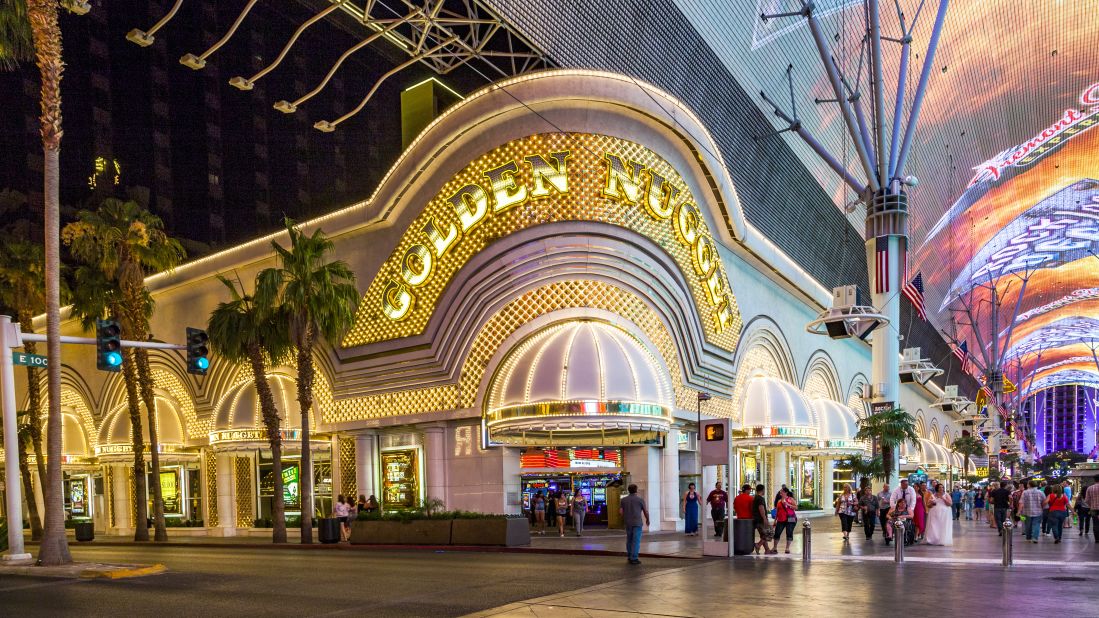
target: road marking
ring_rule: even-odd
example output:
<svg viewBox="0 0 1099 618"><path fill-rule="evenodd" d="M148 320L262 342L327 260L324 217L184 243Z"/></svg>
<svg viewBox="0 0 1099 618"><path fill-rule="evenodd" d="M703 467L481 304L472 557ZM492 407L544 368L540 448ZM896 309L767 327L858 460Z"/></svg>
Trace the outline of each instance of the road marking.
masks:
<svg viewBox="0 0 1099 618"><path fill-rule="evenodd" d="M29 584L18 586L0 588L0 593L5 593L15 591L69 584L81 583L85 580L73 579L56 579L52 581Z"/></svg>

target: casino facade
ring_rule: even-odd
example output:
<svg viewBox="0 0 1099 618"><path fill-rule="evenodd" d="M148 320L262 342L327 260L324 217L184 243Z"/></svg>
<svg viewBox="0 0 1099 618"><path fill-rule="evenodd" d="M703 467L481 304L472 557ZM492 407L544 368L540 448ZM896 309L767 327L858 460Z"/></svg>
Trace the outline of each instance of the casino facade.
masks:
<svg viewBox="0 0 1099 618"><path fill-rule="evenodd" d="M335 241L335 252L357 275L361 299L353 326L340 341L326 341L317 353L318 391L311 418L315 510L327 515L334 494L374 495L390 510L437 498L452 509L518 514L536 490L581 488L600 518L606 518L606 487L619 481L639 484L654 514L652 529L680 530L679 497L690 481L707 490L714 482L788 484L804 501L825 505L851 476L838 462L869 447L854 439L870 372L870 346L855 339L837 341L807 333L804 326L832 301L830 292L745 217L742 198L708 129L685 103L659 88L608 72L552 70L510 79L474 93L442 114L406 149L370 198L303 224L306 230L322 229ZM179 353L152 354L166 511L171 522L196 535L266 535L272 495L271 463L250 370L214 356L206 377L189 376ZM134 523L129 420L120 376L96 371L93 356L82 350L63 363L65 505L73 519L90 518L103 533L131 533ZM216 274L248 280L273 262L273 236L255 240L148 279L158 304L151 331L166 339L185 325L202 326L225 292ZM961 433L959 418L930 406L942 393L940 384L904 384L899 403L916 416L925 446L907 457L936 477L961 469L948 444ZM287 511L298 512L309 499L297 494L301 448L293 367L276 367L266 376L283 419ZM729 478L702 477L697 458L697 414L732 419L735 466ZM790 221L790 227L811 242L811 221ZM79 324L69 319L65 334L80 334Z"/></svg>

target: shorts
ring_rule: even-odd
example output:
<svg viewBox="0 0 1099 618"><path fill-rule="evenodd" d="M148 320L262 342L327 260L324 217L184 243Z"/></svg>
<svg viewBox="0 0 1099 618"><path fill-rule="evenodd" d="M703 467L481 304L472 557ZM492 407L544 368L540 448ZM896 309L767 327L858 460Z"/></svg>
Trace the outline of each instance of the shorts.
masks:
<svg viewBox="0 0 1099 618"><path fill-rule="evenodd" d="M754 526L761 540L769 541L773 539L775 535L775 529L773 528L765 522L756 521Z"/></svg>
<svg viewBox="0 0 1099 618"><path fill-rule="evenodd" d="M340 516L342 517L337 517L338 521L343 524L347 524L348 522L348 516Z"/></svg>

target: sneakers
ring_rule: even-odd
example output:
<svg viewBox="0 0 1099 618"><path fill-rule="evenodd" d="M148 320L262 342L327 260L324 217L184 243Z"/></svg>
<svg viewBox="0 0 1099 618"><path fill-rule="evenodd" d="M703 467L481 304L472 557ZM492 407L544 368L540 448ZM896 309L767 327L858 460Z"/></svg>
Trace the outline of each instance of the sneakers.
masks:
<svg viewBox="0 0 1099 618"><path fill-rule="evenodd" d="M634 560L628 560L628 563L632 565L640 565L641 563L641 561L636 559Z"/></svg>

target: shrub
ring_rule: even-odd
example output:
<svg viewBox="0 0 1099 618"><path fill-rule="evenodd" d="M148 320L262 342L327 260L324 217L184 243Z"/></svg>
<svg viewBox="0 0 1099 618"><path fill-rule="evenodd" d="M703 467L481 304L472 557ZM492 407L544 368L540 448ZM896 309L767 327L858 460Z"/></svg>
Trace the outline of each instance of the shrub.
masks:
<svg viewBox="0 0 1099 618"><path fill-rule="evenodd" d="M804 500L799 502L798 506L798 510L820 510L821 506L809 501Z"/></svg>

